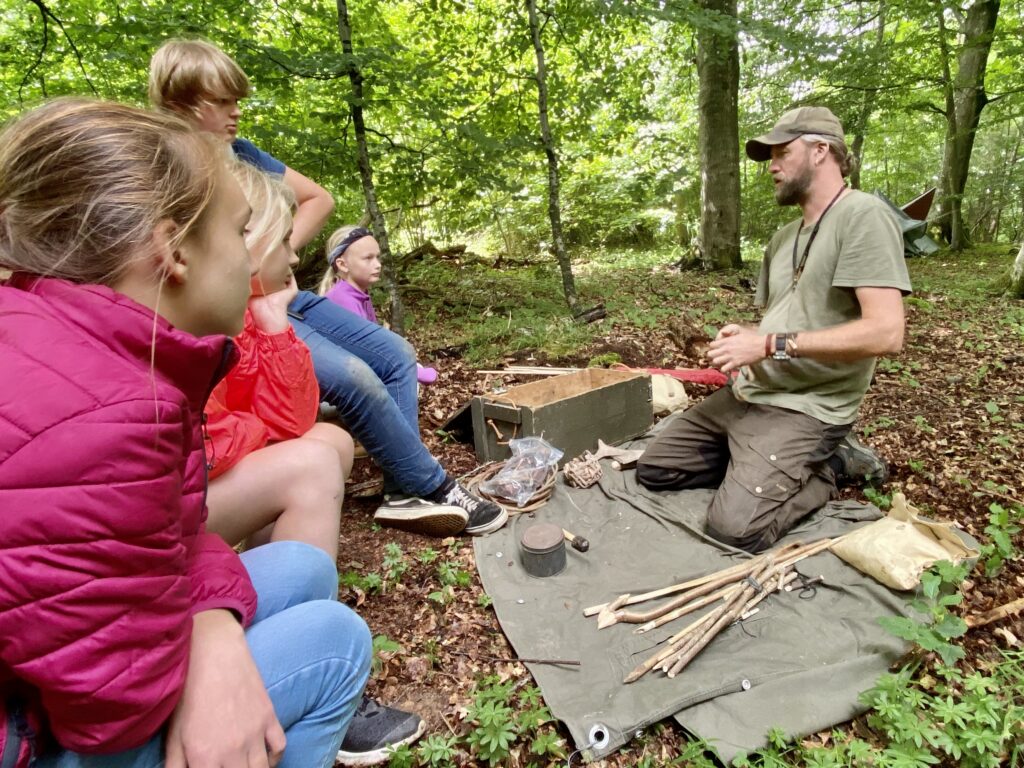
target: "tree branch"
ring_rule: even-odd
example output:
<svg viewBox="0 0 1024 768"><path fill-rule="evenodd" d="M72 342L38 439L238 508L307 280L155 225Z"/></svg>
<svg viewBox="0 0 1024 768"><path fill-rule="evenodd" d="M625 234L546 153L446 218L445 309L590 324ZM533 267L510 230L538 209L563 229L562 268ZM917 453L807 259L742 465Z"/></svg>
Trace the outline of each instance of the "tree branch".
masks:
<svg viewBox="0 0 1024 768"><path fill-rule="evenodd" d="M55 23L60 29L73 52L83 76L89 88L95 96L99 96L99 93L93 84L84 66L83 58L74 41L71 37L60 18L55 15L41 0L28 0L38 8L45 18L47 17Z"/></svg>
<svg viewBox="0 0 1024 768"><path fill-rule="evenodd" d="M391 148L422 156L428 156L424 150L412 148L397 142L385 133L366 126L364 132L372 134L386 141Z"/></svg>
<svg viewBox="0 0 1024 768"><path fill-rule="evenodd" d="M35 60L26 71L18 87L18 97L19 105L23 103L23 89L33 73L40 65L48 45L48 17L46 12L41 6L37 6L40 10L43 32L42 43Z"/></svg>

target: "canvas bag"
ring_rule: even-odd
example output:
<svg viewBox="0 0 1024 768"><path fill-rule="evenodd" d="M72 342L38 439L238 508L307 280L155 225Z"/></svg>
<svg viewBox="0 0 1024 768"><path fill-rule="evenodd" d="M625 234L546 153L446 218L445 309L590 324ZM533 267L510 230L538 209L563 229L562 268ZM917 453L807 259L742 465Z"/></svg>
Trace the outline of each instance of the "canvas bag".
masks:
<svg viewBox="0 0 1024 768"><path fill-rule="evenodd" d="M845 536L831 548L834 553L852 566L890 588L901 590L912 590L918 585L922 572L938 561L947 560L955 563L978 556L979 551L970 547L954 532L952 523L937 522L921 518L917 509L908 503L902 492L893 496L892 506L887 516L858 529Z"/></svg>

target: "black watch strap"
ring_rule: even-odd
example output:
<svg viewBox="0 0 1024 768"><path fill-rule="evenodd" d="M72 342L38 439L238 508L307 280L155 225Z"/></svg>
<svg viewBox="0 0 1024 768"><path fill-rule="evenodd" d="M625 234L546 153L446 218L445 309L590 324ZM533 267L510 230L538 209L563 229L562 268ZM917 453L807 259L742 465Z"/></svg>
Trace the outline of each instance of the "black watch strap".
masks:
<svg viewBox="0 0 1024 768"><path fill-rule="evenodd" d="M774 344L774 351L772 358L776 360L789 360L790 356L787 351L787 344L788 334L782 333L775 335Z"/></svg>

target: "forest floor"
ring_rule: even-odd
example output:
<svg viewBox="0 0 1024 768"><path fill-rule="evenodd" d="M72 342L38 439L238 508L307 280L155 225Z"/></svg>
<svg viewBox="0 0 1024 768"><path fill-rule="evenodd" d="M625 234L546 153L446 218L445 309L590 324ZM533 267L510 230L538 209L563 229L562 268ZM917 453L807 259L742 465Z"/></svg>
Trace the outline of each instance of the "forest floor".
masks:
<svg viewBox="0 0 1024 768"><path fill-rule="evenodd" d="M1011 558L991 577L979 566L962 585L965 600L955 610L966 618L1024 596L1024 539L1007 523L993 525L993 503L1019 517L1024 510L1024 304L993 295L990 285L1011 264L1011 249L994 248L957 257L946 255L908 261L916 294L907 300L908 332L904 353L881 361L855 429L890 463L890 483L870 499L883 505L897 489L926 514L955 521L983 543L1006 534ZM753 318L751 285L757 265L736 273L710 275L674 270L663 257L634 255L628 257L598 256L576 265L583 304L606 303L610 315L582 330L537 307L536 283L557 280L546 266L497 272L482 264L442 262L421 265L411 273L414 284L428 289L409 291L411 316L424 319L409 333L424 362L438 365L440 383L422 390L421 430L427 446L454 475L476 467L472 446L453 442L438 430L452 413L472 397L496 386L531 380L478 372L505 364L581 366L602 361L653 367L703 367L708 333L733 318ZM426 719L443 764L478 764L466 746L474 696L484 686L510 682L517 691L533 683L507 642L477 578L469 537L439 541L376 527L371 516L381 497L349 495L342 518L341 598L360 611L376 638L378 668L368 692L384 702L416 711ZM1016 617L971 630L959 641L967 652L961 669L983 668L1024 641L1024 618ZM687 737L670 720L598 764L608 766L663 765L683 751ZM528 742L510 744L503 765L562 764L573 748L566 732L552 723L538 750ZM377 474L371 461L358 461L351 483L364 485ZM843 728L876 743L881 739L862 720ZM805 738L804 744L828 743L833 734L826 732ZM692 400L711 390L687 385ZM859 489L849 489L845 497L868 501Z"/></svg>

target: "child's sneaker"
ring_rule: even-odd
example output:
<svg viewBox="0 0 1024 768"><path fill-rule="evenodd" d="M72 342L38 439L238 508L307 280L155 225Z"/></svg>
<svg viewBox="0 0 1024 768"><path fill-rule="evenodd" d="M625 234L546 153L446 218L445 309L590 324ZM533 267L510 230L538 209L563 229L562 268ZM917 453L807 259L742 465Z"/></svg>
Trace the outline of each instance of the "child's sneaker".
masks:
<svg viewBox="0 0 1024 768"><path fill-rule="evenodd" d="M472 494L455 481L444 497L444 503L462 508L468 513L468 520L464 532L473 535L483 535L500 529L508 519L508 514L502 507L495 503Z"/></svg>
<svg viewBox="0 0 1024 768"><path fill-rule="evenodd" d="M444 502L434 502L415 497L385 496L385 500L374 515L374 521L383 526L431 536L444 537L461 533L465 529L470 518L466 510L459 506Z"/></svg>
<svg viewBox="0 0 1024 768"><path fill-rule="evenodd" d="M337 756L337 761L346 766L368 766L382 764L390 759L389 750L415 742L424 732L425 724L417 715L382 705L364 695L349 726Z"/></svg>

